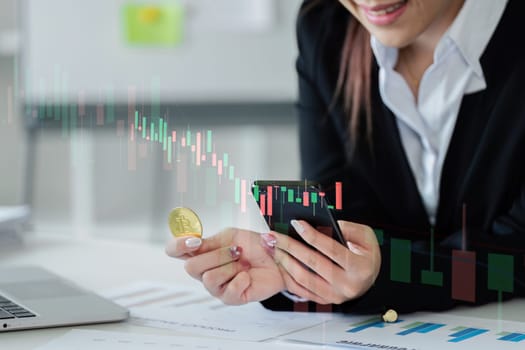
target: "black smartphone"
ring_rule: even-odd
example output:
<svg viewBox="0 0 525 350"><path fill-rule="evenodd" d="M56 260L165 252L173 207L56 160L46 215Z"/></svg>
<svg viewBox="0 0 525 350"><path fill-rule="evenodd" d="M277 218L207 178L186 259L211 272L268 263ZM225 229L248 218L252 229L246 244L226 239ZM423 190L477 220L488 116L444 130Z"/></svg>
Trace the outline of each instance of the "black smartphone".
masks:
<svg viewBox="0 0 525 350"><path fill-rule="evenodd" d="M339 226L332 212L332 207L328 202L326 198L326 193L323 191L318 183L306 181L279 181L259 180L252 183L252 193L259 206L261 212L271 230L288 235L293 238L306 244L303 239L299 236L290 223L291 219L302 220L307 222L319 231L329 236L346 247L346 243Z"/></svg>

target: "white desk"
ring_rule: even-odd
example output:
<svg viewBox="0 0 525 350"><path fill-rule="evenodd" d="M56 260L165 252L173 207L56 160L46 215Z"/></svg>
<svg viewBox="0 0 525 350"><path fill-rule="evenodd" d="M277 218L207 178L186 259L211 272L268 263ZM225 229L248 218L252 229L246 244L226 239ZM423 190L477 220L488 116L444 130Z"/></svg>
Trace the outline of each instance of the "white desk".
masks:
<svg viewBox="0 0 525 350"><path fill-rule="evenodd" d="M73 281L83 287L96 291L100 291L123 285L138 280L152 280L171 283L184 284L198 283L186 275L183 266L183 262L167 257L164 252L164 246L145 243L91 239L76 239L52 236L33 235L26 238L24 246L11 248L1 247L0 252L0 264L5 267L11 265L39 265ZM10 332L0 334L0 349L14 349L19 350L30 349L46 343L52 339L66 333L72 326L48 329ZM144 334L173 335L174 331L143 327L123 322L119 323L78 326L73 328L81 328L143 333Z"/></svg>
<svg viewBox="0 0 525 350"><path fill-rule="evenodd" d="M186 275L181 261L169 258L164 253L164 246L144 243L95 239L76 239L45 235L34 235L27 237L23 246L11 248L0 247L0 262L1 266L34 264L42 266L91 290L100 291L124 285L137 280L153 280L181 285L200 284ZM14 349L19 350L30 349L46 343L52 339L69 331L69 327L1 333L0 335L1 349ZM80 328L164 335L183 334L169 330L143 327L124 322L117 323L73 327ZM502 305L502 315L504 319L524 322L525 300L515 300ZM497 318L498 309L496 304L476 308L451 310L450 314L487 318Z"/></svg>

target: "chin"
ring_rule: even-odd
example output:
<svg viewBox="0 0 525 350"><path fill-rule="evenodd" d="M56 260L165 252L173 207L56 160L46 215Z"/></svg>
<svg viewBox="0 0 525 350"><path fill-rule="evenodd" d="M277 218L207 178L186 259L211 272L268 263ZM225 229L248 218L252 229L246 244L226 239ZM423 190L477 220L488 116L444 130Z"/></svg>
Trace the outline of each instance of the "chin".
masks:
<svg viewBox="0 0 525 350"><path fill-rule="evenodd" d="M371 34L374 35L377 40L387 47L400 48L404 47L410 44L411 40L407 38L402 35L395 35L395 34L391 32L387 33L389 34L381 35L381 33L375 33Z"/></svg>

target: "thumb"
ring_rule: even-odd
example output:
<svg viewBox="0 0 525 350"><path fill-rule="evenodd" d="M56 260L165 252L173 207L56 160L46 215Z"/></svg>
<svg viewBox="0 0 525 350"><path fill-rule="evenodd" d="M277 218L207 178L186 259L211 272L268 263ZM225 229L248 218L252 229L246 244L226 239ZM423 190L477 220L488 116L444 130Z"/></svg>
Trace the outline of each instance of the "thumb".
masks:
<svg viewBox="0 0 525 350"><path fill-rule="evenodd" d="M371 227L364 225L351 222L347 221L339 220L338 223L342 233L345 239L353 245L367 250L378 244L378 242L375 234Z"/></svg>

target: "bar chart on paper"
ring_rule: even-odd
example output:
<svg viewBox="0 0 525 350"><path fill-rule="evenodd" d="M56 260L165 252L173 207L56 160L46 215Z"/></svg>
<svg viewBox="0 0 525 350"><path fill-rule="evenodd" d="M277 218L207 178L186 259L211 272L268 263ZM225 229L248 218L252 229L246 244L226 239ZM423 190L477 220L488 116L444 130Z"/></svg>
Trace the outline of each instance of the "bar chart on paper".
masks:
<svg viewBox="0 0 525 350"><path fill-rule="evenodd" d="M170 329L200 336L206 336L246 341L261 341L314 326L339 316L335 314L326 314L282 312L277 313L267 310L260 303L251 303L240 306L227 306L202 289L193 287L177 286L151 281L139 281L104 293L103 295L130 310L130 322L136 324L149 327Z"/></svg>
<svg viewBox="0 0 525 350"><path fill-rule="evenodd" d="M394 323L385 323L378 317L368 317L351 316L343 322L335 320L321 326L317 326L304 331L300 331L289 335L286 339L304 343L343 346L354 348L379 349L409 349L414 350L469 349L486 350L493 349L504 350L525 347L525 323L461 317L430 313L417 313L403 317Z"/></svg>

